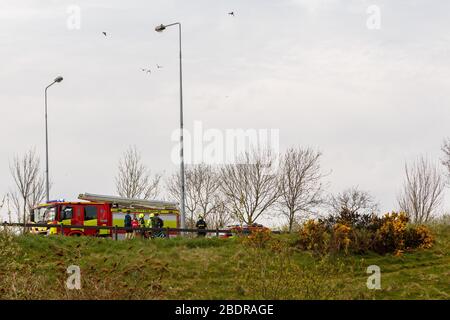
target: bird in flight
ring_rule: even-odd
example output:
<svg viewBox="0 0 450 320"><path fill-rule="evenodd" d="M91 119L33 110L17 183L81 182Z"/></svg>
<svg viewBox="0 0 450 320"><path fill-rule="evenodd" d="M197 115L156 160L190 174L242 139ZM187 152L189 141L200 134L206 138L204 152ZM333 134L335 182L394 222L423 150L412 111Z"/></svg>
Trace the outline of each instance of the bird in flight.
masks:
<svg viewBox="0 0 450 320"><path fill-rule="evenodd" d="M149 73L151 74L151 70L149 69L142 68L141 70L144 72Z"/></svg>
<svg viewBox="0 0 450 320"><path fill-rule="evenodd" d="M107 36L107 33L106 32L102 32L105 37Z"/></svg>
<svg viewBox="0 0 450 320"><path fill-rule="evenodd" d="M229 15L234 17L235 15L233 10L232 12L227 13L229 14Z"/></svg>
<svg viewBox="0 0 450 320"><path fill-rule="evenodd" d="M158 65L156 65L158 69L160 69L164 67L162 66L161 66L157 64Z"/></svg>

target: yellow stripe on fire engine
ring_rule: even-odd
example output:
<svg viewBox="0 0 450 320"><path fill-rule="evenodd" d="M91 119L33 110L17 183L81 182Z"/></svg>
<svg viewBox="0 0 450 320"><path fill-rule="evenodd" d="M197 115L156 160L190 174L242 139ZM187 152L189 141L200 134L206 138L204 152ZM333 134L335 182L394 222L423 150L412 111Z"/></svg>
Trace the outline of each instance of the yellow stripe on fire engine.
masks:
<svg viewBox="0 0 450 320"><path fill-rule="evenodd" d="M175 209L129 209L123 209L113 208L112 207L111 212L116 213L127 213L127 211L130 211L130 213L151 213L170 214L179 214L179 211Z"/></svg>

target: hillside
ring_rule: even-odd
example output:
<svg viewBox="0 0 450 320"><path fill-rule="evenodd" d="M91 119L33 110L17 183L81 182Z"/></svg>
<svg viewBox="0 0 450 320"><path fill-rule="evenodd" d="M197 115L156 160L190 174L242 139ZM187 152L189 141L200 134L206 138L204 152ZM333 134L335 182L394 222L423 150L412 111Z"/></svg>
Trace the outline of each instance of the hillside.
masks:
<svg viewBox="0 0 450 320"><path fill-rule="evenodd" d="M311 253L294 250L295 237L276 236L279 249L254 248L241 239L171 239L118 241L85 237L75 238L56 236L47 238L34 236L6 237L4 233L0 238L0 298L5 299L214 299L259 299L263 298L286 299L450 299L450 225L439 225L432 228L437 240L432 249L406 252L401 256L371 254L360 256L315 257ZM65 290L65 282L68 276L66 270L69 265L78 265L81 270L82 290ZM366 286L366 268L370 265L379 265L382 275L381 290L368 290Z"/></svg>

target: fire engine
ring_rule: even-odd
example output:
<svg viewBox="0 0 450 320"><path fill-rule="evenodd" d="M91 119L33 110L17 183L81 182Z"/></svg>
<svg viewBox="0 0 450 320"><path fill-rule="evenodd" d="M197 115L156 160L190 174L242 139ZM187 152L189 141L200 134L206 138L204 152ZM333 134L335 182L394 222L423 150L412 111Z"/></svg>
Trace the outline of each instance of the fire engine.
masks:
<svg viewBox="0 0 450 320"><path fill-rule="evenodd" d="M82 201L74 201L70 202L62 200L51 201L39 205L32 210L32 222L49 224L54 226L46 228L35 228L34 233L49 234L53 234L62 233L69 236L79 236L83 235L108 237L112 235L112 231L107 229L63 228L61 231L61 225L124 227L124 217L128 211L133 218L133 215L145 214L145 220L149 219L149 214L153 214L158 213L160 217L164 222L164 228L179 228L180 224L179 213L177 203L164 201L127 198L112 196L85 193L79 195L78 199ZM176 235L179 233L170 231L170 235ZM118 230L118 233L125 233L125 230Z"/></svg>

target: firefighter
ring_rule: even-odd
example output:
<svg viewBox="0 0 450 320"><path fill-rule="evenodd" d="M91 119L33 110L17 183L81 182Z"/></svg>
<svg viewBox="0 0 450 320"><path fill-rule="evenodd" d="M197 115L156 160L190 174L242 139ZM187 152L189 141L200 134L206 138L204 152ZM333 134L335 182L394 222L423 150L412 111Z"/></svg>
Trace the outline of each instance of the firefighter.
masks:
<svg viewBox="0 0 450 320"><path fill-rule="evenodd" d="M145 215L146 214L142 213L138 215L139 219L139 225L141 229L141 231L140 229L141 237L145 238L146 237L145 232L146 231L142 228L145 228Z"/></svg>
<svg viewBox="0 0 450 320"><path fill-rule="evenodd" d="M152 213L149 214L149 220L148 218L146 227L149 228L154 228L154 214ZM152 238L153 236L153 230L150 230L148 236Z"/></svg>
<svg viewBox="0 0 450 320"><path fill-rule="evenodd" d="M197 229L199 230L197 234L199 238L200 237L204 237L206 236L206 232L204 231L207 227L207 225L203 217L200 214L199 219L196 224Z"/></svg>
<svg viewBox="0 0 450 320"><path fill-rule="evenodd" d="M133 238L134 238L137 232L136 231L137 228L139 228L139 222L136 216L136 214L134 214L133 221L132 219L131 225L133 229Z"/></svg>
<svg viewBox="0 0 450 320"><path fill-rule="evenodd" d="M155 214L156 224L157 228L163 228L164 226L164 221L160 218L158 213Z"/></svg>
<svg viewBox="0 0 450 320"><path fill-rule="evenodd" d="M139 217L139 223L140 227L144 228L145 226L145 217L144 213L140 213L142 214L139 214L138 219Z"/></svg>
<svg viewBox="0 0 450 320"><path fill-rule="evenodd" d="M146 227L149 228L153 228L153 224L154 224L153 222L154 218L154 214L152 213L149 214L149 218L146 222Z"/></svg>
<svg viewBox="0 0 450 320"><path fill-rule="evenodd" d="M155 214L152 213L150 216L150 222L151 228L156 228L156 219Z"/></svg>
<svg viewBox="0 0 450 320"><path fill-rule="evenodd" d="M130 214L130 210L127 210L127 212L124 219L124 227L129 228L133 227L132 226L132 220ZM130 229L128 230L126 230L126 232L125 239L130 239L131 237L132 230Z"/></svg>
<svg viewBox="0 0 450 320"><path fill-rule="evenodd" d="M158 213L155 213L154 216L154 224L155 224L154 228L162 229L164 226L164 221L160 218ZM162 231L156 231L155 237L164 237L164 231L160 230Z"/></svg>

